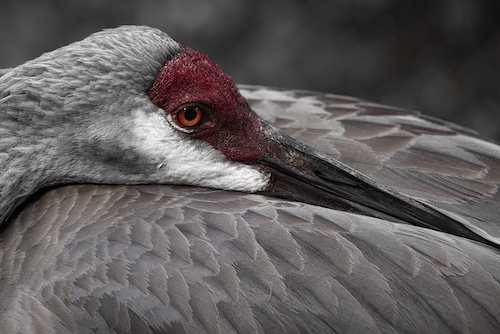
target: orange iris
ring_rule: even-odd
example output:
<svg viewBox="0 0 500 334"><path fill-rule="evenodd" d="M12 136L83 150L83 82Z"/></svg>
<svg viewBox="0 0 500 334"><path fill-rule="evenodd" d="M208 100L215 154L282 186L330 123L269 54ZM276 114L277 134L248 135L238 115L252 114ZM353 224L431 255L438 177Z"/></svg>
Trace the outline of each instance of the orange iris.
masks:
<svg viewBox="0 0 500 334"><path fill-rule="evenodd" d="M177 113L177 118L179 123L184 126L188 127L192 127L197 125L201 122L203 114L203 112L200 108L194 107L186 107L181 110L181 111Z"/></svg>

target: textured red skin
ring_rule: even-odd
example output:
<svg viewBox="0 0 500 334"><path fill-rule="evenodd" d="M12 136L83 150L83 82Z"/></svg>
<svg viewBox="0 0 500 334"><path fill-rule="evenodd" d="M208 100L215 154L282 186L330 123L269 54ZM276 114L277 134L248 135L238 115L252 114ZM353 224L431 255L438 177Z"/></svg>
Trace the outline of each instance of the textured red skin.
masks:
<svg viewBox="0 0 500 334"><path fill-rule="evenodd" d="M212 111L209 115L212 123L200 131L188 135L193 138L203 140L226 155L228 159L238 161L252 161L258 159L261 155L258 143L259 133L262 122L252 111L228 75L219 66L204 55L187 47L183 47L182 52L166 62L164 66L160 71L155 81L147 93L153 103L168 113L174 112L182 105L188 103L199 103L209 106Z"/></svg>

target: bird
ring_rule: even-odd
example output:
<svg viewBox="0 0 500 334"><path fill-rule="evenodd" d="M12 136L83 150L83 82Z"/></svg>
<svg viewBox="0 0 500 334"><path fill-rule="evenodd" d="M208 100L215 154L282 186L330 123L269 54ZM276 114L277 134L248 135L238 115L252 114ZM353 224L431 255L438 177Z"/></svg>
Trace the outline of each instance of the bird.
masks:
<svg viewBox="0 0 500 334"><path fill-rule="evenodd" d="M144 26L124 26L102 31L0 73L0 333L496 333L500 331L500 281L499 221L500 145L464 127L410 111L328 93L234 84L221 67L199 52L177 43L162 31Z"/></svg>

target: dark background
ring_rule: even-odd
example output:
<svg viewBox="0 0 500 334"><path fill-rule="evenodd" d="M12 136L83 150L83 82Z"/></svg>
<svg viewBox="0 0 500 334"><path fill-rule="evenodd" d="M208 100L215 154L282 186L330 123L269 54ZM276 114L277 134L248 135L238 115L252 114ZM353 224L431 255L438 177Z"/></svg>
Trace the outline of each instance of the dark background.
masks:
<svg viewBox="0 0 500 334"><path fill-rule="evenodd" d="M500 140L500 1L454 0L346 0L342 1L256 0L109 0L40 0L36 1L0 0L0 68L15 66L44 52L83 38L99 29L127 24L145 24L162 29L179 42L206 53L229 73L237 83L257 84L314 90L355 96L381 103L413 109L470 127L488 137Z"/></svg>

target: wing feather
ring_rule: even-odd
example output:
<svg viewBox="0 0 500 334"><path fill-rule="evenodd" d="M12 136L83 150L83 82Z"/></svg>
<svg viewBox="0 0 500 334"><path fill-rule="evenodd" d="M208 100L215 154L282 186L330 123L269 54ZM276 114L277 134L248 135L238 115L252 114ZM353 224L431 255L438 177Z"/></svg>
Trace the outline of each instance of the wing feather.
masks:
<svg viewBox="0 0 500 334"><path fill-rule="evenodd" d="M482 138L475 132L460 126L411 111L369 103L361 100L329 94L273 89L251 86L239 86L242 92L256 112L266 120L294 137L369 176L379 183L404 194L461 217L494 238L500 238L500 146L490 140Z"/></svg>
<svg viewBox="0 0 500 334"><path fill-rule="evenodd" d="M104 186L82 185L64 187L50 191L29 206L1 236L1 266L11 270L1 274L0 295L10 302L1 304L1 329L23 328L26 333L35 332L34 327L19 323L20 318L33 324L40 319L53 330L61 324L67 328L109 328L119 333L146 326L152 332L265 333L396 332L401 331L466 333L500 331L500 306L494 296L500 295L500 252L489 247L446 234L318 207L255 195L177 186ZM54 204L65 200L86 210L95 221L90 222L79 215L68 215L68 210L52 211ZM42 217L52 217L54 231L72 230L61 239L40 231L47 223ZM18 261L25 262L27 254L38 257L38 265L12 266L11 254L16 254ZM225 199L215 212L206 211L206 205L215 206L215 198ZM184 205L190 209L187 220L181 218ZM147 210L127 208L141 202ZM36 302L38 307L31 306L26 314L26 304ZM239 203L237 207L228 207L227 201ZM153 210L151 201L163 203ZM107 198L106 211L99 203ZM87 204L80 206L79 193ZM59 251L50 251L55 246Z"/></svg>

